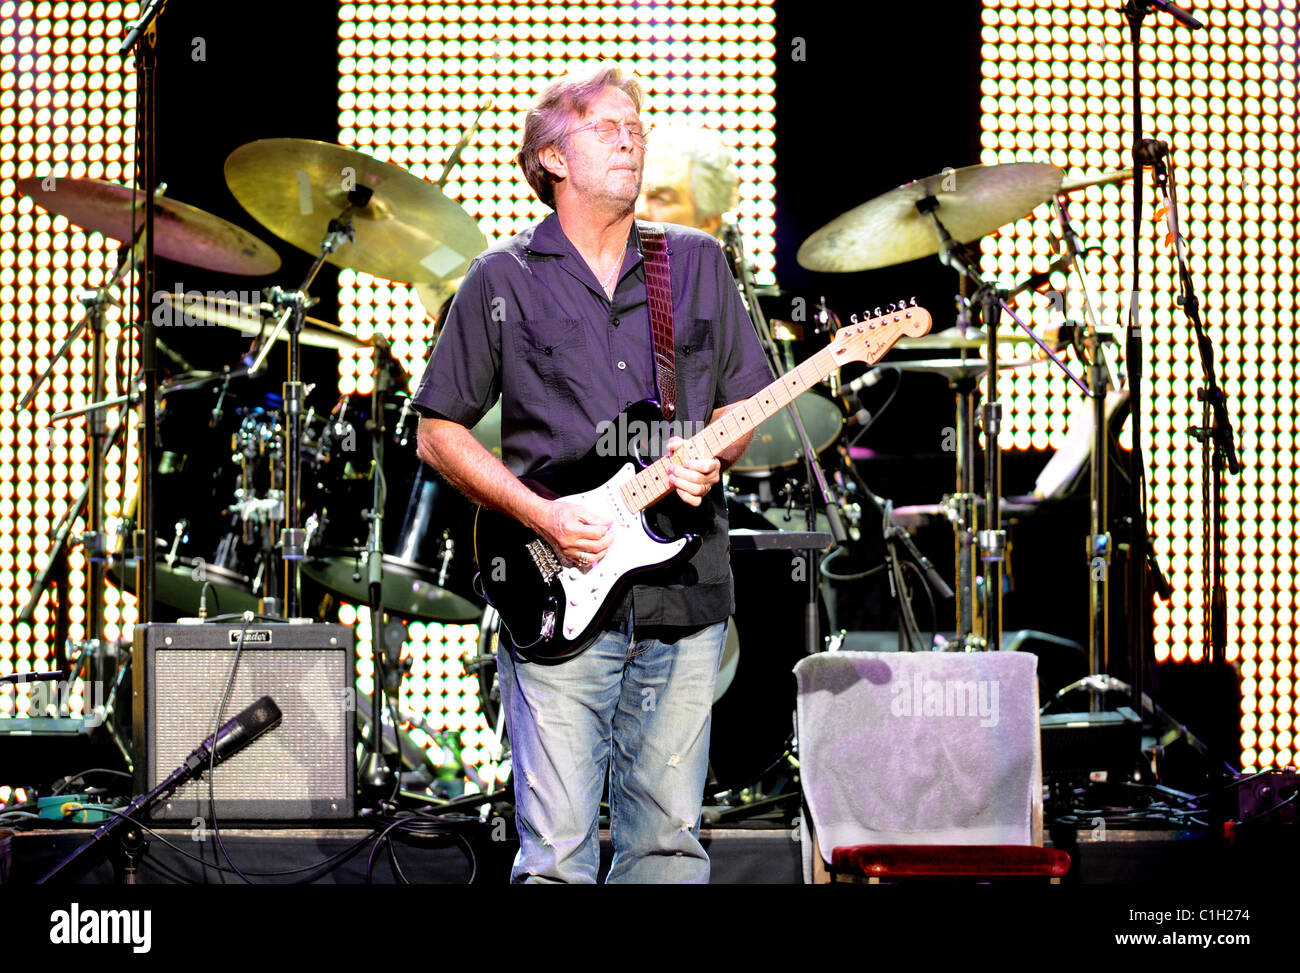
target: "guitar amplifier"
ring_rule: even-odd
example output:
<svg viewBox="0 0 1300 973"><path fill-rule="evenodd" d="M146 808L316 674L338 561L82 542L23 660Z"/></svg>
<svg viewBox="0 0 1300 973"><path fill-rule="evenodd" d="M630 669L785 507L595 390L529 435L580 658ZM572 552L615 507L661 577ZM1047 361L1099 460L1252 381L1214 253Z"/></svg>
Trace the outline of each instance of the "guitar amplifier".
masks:
<svg viewBox="0 0 1300 973"><path fill-rule="evenodd" d="M213 783L218 820L306 820L351 818L354 814L356 779L355 733L354 644L352 628L337 624L301 623L226 623L220 624L144 624L136 627L134 638L135 681L132 700L136 793L148 792L177 768L199 744L212 736L241 637L243 642L231 694L221 715L222 725L263 695L270 695L284 715L281 724L215 767ZM200 782L188 782L149 812L154 819L210 822L207 772Z"/></svg>

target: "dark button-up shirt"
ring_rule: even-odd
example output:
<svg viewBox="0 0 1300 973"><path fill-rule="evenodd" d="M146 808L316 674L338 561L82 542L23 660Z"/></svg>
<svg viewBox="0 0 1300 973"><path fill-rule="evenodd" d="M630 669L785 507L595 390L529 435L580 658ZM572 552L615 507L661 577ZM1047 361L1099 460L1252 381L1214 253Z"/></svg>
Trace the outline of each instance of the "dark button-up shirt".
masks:
<svg viewBox="0 0 1300 973"><path fill-rule="evenodd" d="M413 402L424 413L473 427L501 397L501 458L511 472L523 477L582 459L603 436L621 433L611 424L626 406L644 399L658 399L639 233L634 224L612 302L553 214L538 225L476 257L458 291ZM672 282L677 389L676 429L687 438L706 424L714 409L751 397L773 380L718 242L701 231L665 224ZM632 590L635 618L639 625L701 625L723 620L733 611L725 499L720 483L695 510L670 496L648 513L659 532L701 534L704 542L690 560L641 575Z"/></svg>

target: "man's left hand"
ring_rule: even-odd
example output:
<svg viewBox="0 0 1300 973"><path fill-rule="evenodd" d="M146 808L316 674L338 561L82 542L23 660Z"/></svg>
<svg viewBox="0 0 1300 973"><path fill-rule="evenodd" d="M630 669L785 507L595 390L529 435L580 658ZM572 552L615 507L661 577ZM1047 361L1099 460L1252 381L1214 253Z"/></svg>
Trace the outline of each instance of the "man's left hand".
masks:
<svg viewBox="0 0 1300 973"><path fill-rule="evenodd" d="M670 481L683 501L693 506L700 505L711 489L721 478L721 463L717 458L695 459L683 458L680 465L670 463L669 467ZM671 437L666 444L667 456L670 457L686 443L679 437Z"/></svg>

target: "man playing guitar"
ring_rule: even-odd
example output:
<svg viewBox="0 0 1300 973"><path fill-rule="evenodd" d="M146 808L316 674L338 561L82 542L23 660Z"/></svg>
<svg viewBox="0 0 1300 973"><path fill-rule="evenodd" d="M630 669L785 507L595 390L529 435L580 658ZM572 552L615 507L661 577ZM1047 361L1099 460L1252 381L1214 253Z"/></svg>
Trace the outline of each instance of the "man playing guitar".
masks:
<svg viewBox="0 0 1300 973"><path fill-rule="evenodd" d="M595 570L621 540L606 512L560 498L545 498L520 480L577 463L601 441L611 419L637 401L662 398L663 376L657 373L643 255L655 228L633 220L643 172L646 133L640 120L641 86L614 67L604 66L586 76L561 79L547 88L527 114L519 160L532 188L555 211L540 224L478 256L460 288L413 402L422 410L418 454L476 503L507 515L537 534L565 570ZM734 609L721 472L742 454L750 439L744 433L713 458L677 458L668 467L671 495L646 513L646 524L663 536L697 535L699 545L672 563L637 574L605 612L590 643L560 664L546 664L503 636L497 664L512 749L520 849L512 881L595 882L599 861L598 824L601 797L608 779L613 857L610 882L707 882L710 862L697 837L709 748L709 713L727 619ZM700 428L766 387L772 378L718 243L703 232L669 224L662 227L671 278L674 430ZM499 462L468 431L501 397L503 457ZM681 437L665 438L669 453L682 448Z"/></svg>

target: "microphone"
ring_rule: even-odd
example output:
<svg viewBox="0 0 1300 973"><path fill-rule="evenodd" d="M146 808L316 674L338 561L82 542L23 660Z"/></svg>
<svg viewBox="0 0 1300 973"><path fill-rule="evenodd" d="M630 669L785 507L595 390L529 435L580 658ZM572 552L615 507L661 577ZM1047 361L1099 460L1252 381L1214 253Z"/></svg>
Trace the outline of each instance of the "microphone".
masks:
<svg viewBox="0 0 1300 973"><path fill-rule="evenodd" d="M873 415L864 407L859 409L845 421L845 427L861 426L865 426L869 424L873 421Z"/></svg>
<svg viewBox="0 0 1300 973"><path fill-rule="evenodd" d="M216 766L246 747L263 734L280 725L283 714L270 696L263 696L226 723L214 736L209 738L195 748L177 772L186 771L184 780L192 774L195 779L201 778L203 770L211 763Z"/></svg>
<svg viewBox="0 0 1300 973"><path fill-rule="evenodd" d="M1052 262L1047 269L1041 272L1030 274L1025 280L1010 291L1007 296L1007 301L1027 291L1037 291L1046 284L1050 282L1051 275L1059 271L1067 271L1073 263L1073 254L1067 252L1065 255Z"/></svg>
<svg viewBox="0 0 1300 973"><path fill-rule="evenodd" d="M1135 164L1160 168L1163 164L1163 160L1169 155L1170 149L1169 143L1162 140L1144 139L1140 147L1134 151Z"/></svg>
<svg viewBox="0 0 1300 973"><path fill-rule="evenodd" d="M872 387L877 384L883 379L887 369L873 367L863 375L842 387L841 394L846 398L857 393L862 390Z"/></svg>
<svg viewBox="0 0 1300 973"><path fill-rule="evenodd" d="M1187 11L1168 0L1144 0L1142 5L1147 8L1154 7L1173 16L1179 22L1191 29L1202 29L1204 24Z"/></svg>

